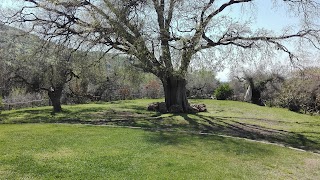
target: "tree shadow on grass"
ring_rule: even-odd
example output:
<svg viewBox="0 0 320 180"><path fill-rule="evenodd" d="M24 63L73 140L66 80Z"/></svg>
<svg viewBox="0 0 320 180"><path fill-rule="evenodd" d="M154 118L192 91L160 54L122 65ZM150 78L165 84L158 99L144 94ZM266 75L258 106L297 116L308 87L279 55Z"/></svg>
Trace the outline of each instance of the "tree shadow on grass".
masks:
<svg viewBox="0 0 320 180"><path fill-rule="evenodd" d="M241 122L241 120L233 117L209 117L198 114L194 115L198 118L193 118L186 114L175 114L165 117L161 117L161 114L157 113L152 114L140 114L124 111L114 111L106 111L103 119L98 119L85 121L77 119L61 119L60 123L88 124L97 125L106 125L127 126L140 127L150 131L186 131L193 133L203 133L225 135L246 138L254 140L265 141L281 144L306 150L316 151L320 151L320 143L310 139L304 135L306 133L291 132L278 129L274 129L252 124ZM163 141L172 144L179 142L174 136L168 136L160 133L158 137L160 141ZM173 121L179 116L189 123L182 124L178 123L170 123L171 118Z"/></svg>
<svg viewBox="0 0 320 180"><path fill-rule="evenodd" d="M166 146L179 146L180 149L182 149L190 147L203 148L207 149L211 152L223 152L229 154L238 155L247 154L254 155L258 157L269 155L273 155L275 152L271 149L265 148L262 146L253 146L252 143L245 143L236 139L219 136L204 135L204 134L200 135L198 134L196 135L185 132L178 132L170 131L172 132L162 131L158 131L151 134L145 135L145 140L154 144L158 144ZM205 144L205 147L202 146Z"/></svg>
<svg viewBox="0 0 320 180"><path fill-rule="evenodd" d="M148 142L157 143L155 144L170 145L176 145L181 144L186 142L186 139L181 136L181 134L179 134L172 132L168 132L160 131L153 134L149 135L146 137L145 137Z"/></svg>
<svg viewBox="0 0 320 180"><path fill-rule="evenodd" d="M266 141L281 144L287 146L308 150L316 152L320 152L320 146L319 142L312 140L301 133L295 132L291 132L279 129L269 128L258 125L250 124L241 122L241 120L234 117L210 117L197 114L196 115L200 120L200 122L195 120L191 118L186 114L181 114L184 119L194 126L195 129L202 133L208 133L225 135L246 138L254 140L262 141ZM268 121L269 120L263 119L255 119L258 120Z"/></svg>
<svg viewBox="0 0 320 180"><path fill-rule="evenodd" d="M215 117L202 115L201 113L192 115L186 114L172 114L167 116L163 116L159 113L138 113L126 111L119 111L109 110L104 112L104 118L92 120L68 119L62 119L59 123L93 124L91 125L108 125L125 126L140 127L146 130L159 132L158 140L154 140L160 142L162 141L169 144L176 144L181 141L181 138L177 138L174 136L164 134L160 132L170 132L174 131L187 132L195 134L214 134L231 136L252 139L252 140L265 141L276 143L288 146L316 152L320 152L320 143L304 135L306 133L300 132L291 132L279 129L265 127L258 125L246 123L240 120L243 118L217 116ZM271 123L288 123L279 121L264 119L253 119L257 121L274 121ZM174 122L179 117L188 123ZM133 106L130 108L137 108L141 110L143 109L139 106ZM292 122L288 122L289 126ZM170 123L172 119L172 123Z"/></svg>
<svg viewBox="0 0 320 180"><path fill-rule="evenodd" d="M183 131L195 134L203 133L225 135L246 138L254 140L273 142L293 147L320 152L320 142L310 138L309 134L311 134L315 137L319 136L319 132L291 132L279 129L265 127L258 125L246 123L242 120L247 118L228 117L218 116L205 116L205 114L201 113L191 115L187 114L171 114L163 116L160 113L147 111L143 105L133 105L135 104L126 106L123 110L100 107L94 107L65 110L55 116L48 115L52 109L38 110L27 110L20 112L27 120L25 121L21 120L13 123L35 123L39 122L54 123L84 124L99 125L131 126L144 128L145 130L162 132L175 131L183 132ZM289 126L297 122L287 122L264 119L250 119L260 122L276 123L276 124ZM159 134L159 140L173 144L179 142L179 141L172 136L166 136L163 134Z"/></svg>

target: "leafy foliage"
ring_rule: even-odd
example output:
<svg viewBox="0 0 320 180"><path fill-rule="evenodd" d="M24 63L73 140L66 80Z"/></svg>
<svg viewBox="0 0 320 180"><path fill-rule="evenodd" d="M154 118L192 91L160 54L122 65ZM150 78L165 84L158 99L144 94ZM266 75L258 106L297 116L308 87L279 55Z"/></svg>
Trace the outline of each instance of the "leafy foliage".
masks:
<svg viewBox="0 0 320 180"><path fill-rule="evenodd" d="M221 85L215 90L214 95L216 98L216 99L221 100L231 99L231 98L233 94L233 89L228 85L230 84L223 84Z"/></svg>
<svg viewBox="0 0 320 180"><path fill-rule="evenodd" d="M284 87L283 87L279 96L278 103L281 107L285 107L292 111L298 112L311 113L311 114L320 112L320 72L318 68L310 68L312 69L304 70L303 74L299 73L295 73L294 76L287 80Z"/></svg>

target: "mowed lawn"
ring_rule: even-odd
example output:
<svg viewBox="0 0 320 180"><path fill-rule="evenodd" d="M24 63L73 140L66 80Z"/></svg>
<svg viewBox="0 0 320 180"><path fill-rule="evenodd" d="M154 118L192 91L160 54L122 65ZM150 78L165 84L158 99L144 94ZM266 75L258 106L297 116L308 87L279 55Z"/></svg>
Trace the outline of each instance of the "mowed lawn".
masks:
<svg viewBox="0 0 320 180"><path fill-rule="evenodd" d="M56 114L50 114L51 107L44 107L5 111L0 114L0 179L320 179L320 117L294 113L285 109L277 108L262 107L246 103L230 101L202 100L194 100L190 103L206 103L209 112L194 114L162 114L146 111L146 105L157 100L132 100L103 103L63 106L64 112ZM233 137L238 137L265 142L272 142L278 145L250 141ZM307 152L300 151L277 145L287 146L307 150ZM128 126L143 128L139 129L128 128Z"/></svg>
<svg viewBox="0 0 320 180"><path fill-rule="evenodd" d="M215 134L242 137L255 140L272 142L320 153L320 116L312 116L291 112L286 109L278 108L263 107L247 103L231 101L203 100L192 100L191 103L203 103L207 105L208 112L193 114L160 114L156 112L145 111L149 103L163 100L156 100L144 99L140 100L120 101L105 103L74 105L63 106L64 112L53 115L51 113L52 107L44 107L5 111L0 116L0 124L21 123L58 123L81 124L106 125L127 126L142 127L147 129L171 131L188 131L196 134L203 133Z"/></svg>
<svg viewBox="0 0 320 180"><path fill-rule="evenodd" d="M53 124L35 124L9 125L1 124L0 129L0 179L320 179L320 156L307 152L302 152L273 145L251 142L244 140L215 136L193 135L171 132L159 132L147 131L139 129L119 128L100 126Z"/></svg>

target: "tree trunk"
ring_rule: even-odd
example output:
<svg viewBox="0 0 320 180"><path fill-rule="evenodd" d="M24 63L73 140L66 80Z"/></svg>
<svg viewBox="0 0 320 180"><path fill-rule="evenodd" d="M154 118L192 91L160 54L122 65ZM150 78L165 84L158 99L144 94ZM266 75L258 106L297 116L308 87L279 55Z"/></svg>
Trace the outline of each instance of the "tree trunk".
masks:
<svg viewBox="0 0 320 180"><path fill-rule="evenodd" d="M260 106L263 106L264 104L261 99L261 92L260 90L256 88L252 88L252 97L251 99L252 103Z"/></svg>
<svg viewBox="0 0 320 180"><path fill-rule="evenodd" d="M56 112L60 112L62 111L61 104L61 100L62 92L63 88L58 88L54 89L53 89L49 91L48 90L48 95L52 104L53 108L53 112L56 113Z"/></svg>
<svg viewBox="0 0 320 180"><path fill-rule="evenodd" d="M170 76L162 79L163 87L164 87L165 99L166 106L169 111L173 105L177 105L181 107L182 108L182 112L188 112L190 107L187 99L186 86L186 79L179 76Z"/></svg>
<svg viewBox="0 0 320 180"><path fill-rule="evenodd" d="M261 99L261 91L259 87L255 86L254 81L253 83L253 78L248 78L247 80L249 83L250 88L251 86L251 102L254 104L261 106L265 105L264 104Z"/></svg>

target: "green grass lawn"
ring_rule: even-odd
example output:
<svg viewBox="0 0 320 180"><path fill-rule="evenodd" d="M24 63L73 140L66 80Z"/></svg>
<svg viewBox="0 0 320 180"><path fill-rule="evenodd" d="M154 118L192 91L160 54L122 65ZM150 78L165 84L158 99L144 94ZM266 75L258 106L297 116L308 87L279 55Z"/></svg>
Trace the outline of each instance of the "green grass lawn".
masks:
<svg viewBox="0 0 320 180"><path fill-rule="evenodd" d="M0 179L320 179L320 156L311 153L301 152L282 147L236 139L216 136L190 135L184 133L147 131L139 129L119 128L114 128L103 126L71 125L64 124L35 124L9 125L1 124L0 129Z"/></svg>
<svg viewBox="0 0 320 180"><path fill-rule="evenodd" d="M146 111L146 105L157 100L133 100L104 103L63 106L64 112L52 115L50 107L33 108L7 111L2 112L0 116L0 179L127 179L263 179L320 179L320 156L309 152L302 152L283 147L215 135L223 135L239 137L261 141L266 141L320 153L320 117L294 113L285 109L262 107L247 103L228 101L204 100L193 100L192 103L206 103L209 112L194 114L162 114ZM81 124L98 125L108 125L142 127L144 129L115 128L104 126L89 126ZM204 132L211 135L198 135Z"/></svg>
<svg viewBox="0 0 320 180"><path fill-rule="evenodd" d="M0 123L67 123L105 125L109 125L132 126L156 129L180 131L187 131L197 133L208 133L235 136L278 143L311 151L320 152L320 116L312 116L291 112L285 109L277 108L262 107L247 103L231 101L203 100L194 100L190 103L206 103L209 112L194 114L162 114L146 111L146 105L154 101L162 101L160 100L134 100L130 101L120 101L107 103L75 105L71 106L63 106L65 112L51 115L51 107L45 107L6 111L2 112Z"/></svg>

